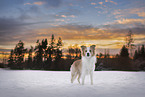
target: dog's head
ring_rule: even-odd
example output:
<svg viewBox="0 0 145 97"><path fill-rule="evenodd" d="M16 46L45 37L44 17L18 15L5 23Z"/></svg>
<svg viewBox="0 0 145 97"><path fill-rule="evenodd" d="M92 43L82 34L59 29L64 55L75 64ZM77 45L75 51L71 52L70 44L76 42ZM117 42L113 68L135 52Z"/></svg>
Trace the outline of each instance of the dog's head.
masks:
<svg viewBox="0 0 145 97"><path fill-rule="evenodd" d="M93 45L89 47L83 46L81 46L82 54L82 56L84 56L88 58L93 57L91 56L95 56L95 45Z"/></svg>

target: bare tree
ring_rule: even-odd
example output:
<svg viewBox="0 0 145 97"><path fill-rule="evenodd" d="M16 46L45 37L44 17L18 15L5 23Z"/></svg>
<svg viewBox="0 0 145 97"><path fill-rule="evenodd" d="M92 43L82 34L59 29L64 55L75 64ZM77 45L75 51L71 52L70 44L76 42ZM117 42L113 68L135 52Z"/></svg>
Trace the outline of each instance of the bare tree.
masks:
<svg viewBox="0 0 145 97"><path fill-rule="evenodd" d="M132 43L134 43L133 34L131 30L130 29L126 37L126 46L129 50L130 56L133 57L133 53L134 51L133 50L135 49L135 45Z"/></svg>

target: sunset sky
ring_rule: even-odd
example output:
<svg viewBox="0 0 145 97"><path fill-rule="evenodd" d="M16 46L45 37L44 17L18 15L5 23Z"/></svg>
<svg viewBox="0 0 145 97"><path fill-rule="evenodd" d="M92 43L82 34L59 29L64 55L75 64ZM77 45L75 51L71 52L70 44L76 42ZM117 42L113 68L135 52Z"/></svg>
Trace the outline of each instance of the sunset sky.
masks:
<svg viewBox="0 0 145 97"><path fill-rule="evenodd" d="M145 0L0 0L0 53L3 51L8 51L15 47L19 40L22 40L25 44L25 48L30 48L30 45L35 46L37 39L41 40L45 38L49 40L52 34L54 34L57 40L61 36L64 44L64 49L71 45L77 44L79 45L86 44L84 45L92 44L96 44L98 49L120 49L125 42L125 38L130 29L133 32L134 44L137 45L145 44Z"/></svg>

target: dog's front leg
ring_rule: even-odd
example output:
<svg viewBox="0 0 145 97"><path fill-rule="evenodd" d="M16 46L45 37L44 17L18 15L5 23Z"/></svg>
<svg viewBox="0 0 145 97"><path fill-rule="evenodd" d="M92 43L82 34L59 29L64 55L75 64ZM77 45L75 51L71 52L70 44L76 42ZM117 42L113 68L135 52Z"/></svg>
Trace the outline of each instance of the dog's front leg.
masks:
<svg viewBox="0 0 145 97"><path fill-rule="evenodd" d="M91 85L93 85L93 72L90 73Z"/></svg>
<svg viewBox="0 0 145 97"><path fill-rule="evenodd" d="M82 85L84 85L85 75L85 73L82 73Z"/></svg>

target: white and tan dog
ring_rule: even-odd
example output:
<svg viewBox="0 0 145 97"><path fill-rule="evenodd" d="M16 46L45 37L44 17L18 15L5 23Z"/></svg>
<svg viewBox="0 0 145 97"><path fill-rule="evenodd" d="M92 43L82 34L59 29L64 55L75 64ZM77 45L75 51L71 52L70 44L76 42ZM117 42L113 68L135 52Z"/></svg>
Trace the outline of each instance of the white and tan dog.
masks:
<svg viewBox="0 0 145 97"><path fill-rule="evenodd" d="M84 85L85 76L89 74L90 75L91 83L92 85L93 83L93 73L95 69L96 58L95 49L95 45L93 45L89 47L83 46L81 46L81 50L82 58L80 60L76 60L71 66L71 82L72 84L78 75L78 81L80 84L80 76L82 79L82 85Z"/></svg>

